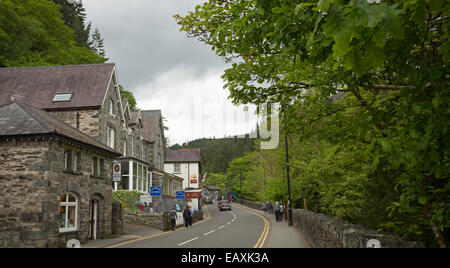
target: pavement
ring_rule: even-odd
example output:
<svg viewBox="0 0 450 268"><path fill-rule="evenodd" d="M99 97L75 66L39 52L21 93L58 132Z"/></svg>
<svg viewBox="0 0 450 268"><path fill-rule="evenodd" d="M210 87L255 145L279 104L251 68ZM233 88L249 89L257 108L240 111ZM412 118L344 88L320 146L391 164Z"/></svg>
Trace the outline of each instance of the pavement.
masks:
<svg viewBox="0 0 450 268"><path fill-rule="evenodd" d="M264 238L265 242L262 248L308 248L310 247L299 231L294 227L289 227L287 222L284 218L282 222L276 222L274 214L269 213L243 206L237 203L233 203L234 206L260 215L266 219L270 226L268 234L266 234ZM158 242L159 247L169 240L165 234L171 232L164 232L155 228L126 223L124 225L124 233L121 237L110 239L104 239L92 240L87 243L82 245L83 248L103 248L114 247L114 245L127 244L133 241L145 240L150 237L157 237L157 239L153 239L157 244L158 239L162 239ZM208 221L211 217L209 210L206 219L193 225L201 225L205 221L208 223L202 228L209 228L208 225L215 223ZM228 214L214 214L214 219L219 220ZM210 242L213 248L222 246ZM244 230L236 229L236 232L249 232ZM143 247L152 247L148 244L142 244ZM182 227L177 229L177 231L181 231L186 228ZM201 247L204 245L197 245L197 247ZM249 246L241 246L245 248ZM245 219L241 217L240 219Z"/></svg>
<svg viewBox="0 0 450 268"><path fill-rule="evenodd" d="M249 210L259 214L265 217L270 223L270 232L266 242L263 248L310 248L310 246L304 238L304 237L300 231L294 227L289 226L287 220L283 218L282 222L277 222L275 218L275 214L258 210L241 205L236 202L233 206L239 206L243 207L247 210Z"/></svg>
<svg viewBox="0 0 450 268"><path fill-rule="evenodd" d="M83 248L105 248L114 245L122 243L128 241L139 239L143 237L146 237L163 233L163 231L159 229L150 227L144 226L128 223L124 223L124 234L121 236L116 238L91 240L87 243L80 246Z"/></svg>

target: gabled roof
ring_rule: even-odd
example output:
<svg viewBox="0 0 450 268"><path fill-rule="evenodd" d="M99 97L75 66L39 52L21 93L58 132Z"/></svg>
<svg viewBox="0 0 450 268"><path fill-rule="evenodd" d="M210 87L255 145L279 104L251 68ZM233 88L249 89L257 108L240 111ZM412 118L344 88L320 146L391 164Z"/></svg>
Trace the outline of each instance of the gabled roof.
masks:
<svg viewBox="0 0 450 268"><path fill-rule="evenodd" d="M51 134L56 135L83 143L84 144L119 156L121 154L85 134L44 111L26 104L18 102L14 102L0 107L0 137L11 137L30 136Z"/></svg>
<svg viewBox="0 0 450 268"><path fill-rule="evenodd" d="M162 127L161 122L162 118L162 114L160 110L147 110L145 111L141 111L141 115L144 127L143 127L142 131L142 135L144 139L150 142L156 142L158 139L158 129ZM164 136L164 130L162 129L161 131Z"/></svg>
<svg viewBox="0 0 450 268"><path fill-rule="evenodd" d="M166 163L182 163L197 162L201 162L201 158L200 149L182 149L178 150L168 150L165 152L164 161Z"/></svg>
<svg viewBox="0 0 450 268"><path fill-rule="evenodd" d="M115 64L94 64L92 65L52 66L36 67L12 68L0 68L0 106L16 101L30 104L31 105L46 110L86 109L87 108L98 109L102 106L112 77L115 72ZM70 101L58 102L53 101L57 93L72 93Z"/></svg>
<svg viewBox="0 0 450 268"><path fill-rule="evenodd" d="M131 116L129 124L132 125L138 124L139 123L142 129L144 126L144 125L142 121L141 112L140 110L131 110L130 113Z"/></svg>

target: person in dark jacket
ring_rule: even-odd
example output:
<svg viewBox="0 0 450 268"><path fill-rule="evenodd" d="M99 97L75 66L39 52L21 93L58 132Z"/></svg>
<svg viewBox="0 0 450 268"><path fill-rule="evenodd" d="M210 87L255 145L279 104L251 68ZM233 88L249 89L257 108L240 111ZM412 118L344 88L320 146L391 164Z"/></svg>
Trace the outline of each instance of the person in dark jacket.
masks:
<svg viewBox="0 0 450 268"><path fill-rule="evenodd" d="M185 223L185 227L188 228L190 221L191 216L191 212L188 206L187 205L183 213L184 223Z"/></svg>
<svg viewBox="0 0 450 268"><path fill-rule="evenodd" d="M175 207L173 207L169 214L170 216L172 230L175 231L176 225L176 221L178 218Z"/></svg>

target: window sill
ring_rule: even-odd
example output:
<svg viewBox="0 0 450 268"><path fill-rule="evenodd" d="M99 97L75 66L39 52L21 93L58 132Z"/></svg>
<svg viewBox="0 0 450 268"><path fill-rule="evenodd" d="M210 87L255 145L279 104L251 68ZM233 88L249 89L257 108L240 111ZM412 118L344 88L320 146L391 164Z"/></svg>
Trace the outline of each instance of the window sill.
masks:
<svg viewBox="0 0 450 268"><path fill-rule="evenodd" d="M106 177L104 176L94 175L90 175L90 178L97 179L106 179Z"/></svg>
<svg viewBox="0 0 450 268"><path fill-rule="evenodd" d="M75 175L83 175L83 173L79 171L68 170L64 170L63 173L65 173Z"/></svg>
<svg viewBox="0 0 450 268"><path fill-rule="evenodd" d="M61 231L60 229L59 234L60 235L77 235L79 234L78 230L72 231L74 230L68 231Z"/></svg>

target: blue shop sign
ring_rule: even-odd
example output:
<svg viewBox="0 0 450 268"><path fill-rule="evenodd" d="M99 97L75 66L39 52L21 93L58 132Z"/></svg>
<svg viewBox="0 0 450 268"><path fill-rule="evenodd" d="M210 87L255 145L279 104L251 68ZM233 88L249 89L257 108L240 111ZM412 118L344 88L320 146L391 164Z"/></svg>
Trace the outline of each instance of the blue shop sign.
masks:
<svg viewBox="0 0 450 268"><path fill-rule="evenodd" d="M151 187L150 190L150 195L153 196L161 196L162 190L160 186L156 187Z"/></svg>
<svg viewBox="0 0 450 268"><path fill-rule="evenodd" d="M176 199L185 199L185 192L183 191L177 191L176 194Z"/></svg>

